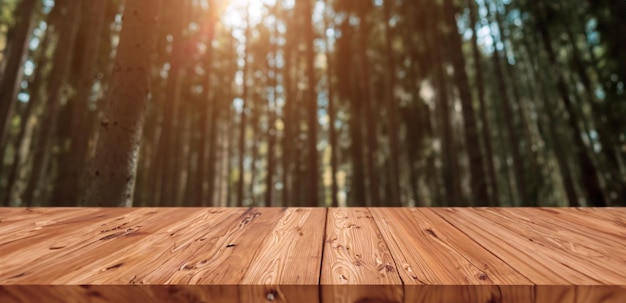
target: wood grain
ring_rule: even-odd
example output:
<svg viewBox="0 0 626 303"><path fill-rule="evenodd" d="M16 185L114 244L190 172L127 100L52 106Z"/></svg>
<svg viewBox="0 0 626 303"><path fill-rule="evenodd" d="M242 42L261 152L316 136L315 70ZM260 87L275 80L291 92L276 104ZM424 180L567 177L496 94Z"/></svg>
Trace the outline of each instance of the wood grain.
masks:
<svg viewBox="0 0 626 303"><path fill-rule="evenodd" d="M364 208L343 209L339 208L331 208L328 212L326 227L326 240L324 244L324 257L322 261L321 283L322 287L322 302L403 302L402 282L398 274L398 270L389 250L368 209Z"/></svg>
<svg viewBox="0 0 626 303"><path fill-rule="evenodd" d="M240 292L242 302L262 302L270 297L273 302L301 302L310 301L319 302L319 281L324 235L324 228L326 217L326 209L300 208L291 208L286 210L283 216L266 239L248 269L240 284L244 285ZM249 286L263 284L263 288Z"/></svg>
<svg viewBox="0 0 626 303"><path fill-rule="evenodd" d="M503 300L507 302L527 302L532 300L532 283L513 269L428 209L398 209L384 208L380 209L370 209L400 269L400 274L405 285L406 302L498 302Z"/></svg>
<svg viewBox="0 0 626 303"><path fill-rule="evenodd" d="M238 216L231 216L208 229L200 228L202 232L197 234L197 238L189 238L175 249L170 250L170 253L165 262L162 263L142 279L148 284L212 284L235 285L239 283L262 243L283 213L285 209L268 208L266 209L250 209ZM203 237L210 241L200 241Z"/></svg>
<svg viewBox="0 0 626 303"><path fill-rule="evenodd" d="M530 230L544 234L555 234L559 238L552 238L552 244L562 247L584 258L591 258L616 268L622 268L626 266L626 257L623 253L626 249L626 241L621 241L617 238L609 236L601 232L596 232L592 229L587 227L584 222L574 223L564 220L558 216L544 216L538 217L535 211L523 208L514 210L510 209L501 209L502 215L523 225L528 227ZM594 237L589 237L590 234L594 234Z"/></svg>
<svg viewBox="0 0 626 303"><path fill-rule="evenodd" d="M433 209L433 211L510 265L535 284L535 302L577 302L582 297L587 297L587 302L602 302L605 298L616 297L626 298L623 288L626 283L622 274L616 272L626 272L626 267L618 267L612 270L606 269L606 265L579 256L569 250L550 243L558 242L560 238L556 234L558 230L539 232L533 230L534 227L497 213L507 211L503 209ZM545 211L541 210L534 210L536 218L543 218ZM606 290L603 292L595 291L600 287ZM608 285L612 287L603 288Z"/></svg>
<svg viewBox="0 0 626 303"><path fill-rule="evenodd" d="M355 208L351 209L273 208L0 208L0 303L40 302L243 302L398 302L439 303L510 302L626 303L626 208L467 208Z"/></svg>
<svg viewBox="0 0 626 303"><path fill-rule="evenodd" d="M184 266L186 256L181 256L181 251L195 251L201 246L212 245L213 239L207 233L214 230L217 225L222 224L229 218L242 216L245 209L203 209L186 208L175 211L163 211L153 214L155 219L142 226L144 234L134 239L121 238L109 239L107 244L110 252L95 259L89 258L81 260L76 258L81 264L80 268L57 278L55 282L61 284L156 284L161 283L176 270L181 270ZM164 271L161 276L161 282L154 281L147 277L155 272ZM147 254L147 250L154 253Z"/></svg>

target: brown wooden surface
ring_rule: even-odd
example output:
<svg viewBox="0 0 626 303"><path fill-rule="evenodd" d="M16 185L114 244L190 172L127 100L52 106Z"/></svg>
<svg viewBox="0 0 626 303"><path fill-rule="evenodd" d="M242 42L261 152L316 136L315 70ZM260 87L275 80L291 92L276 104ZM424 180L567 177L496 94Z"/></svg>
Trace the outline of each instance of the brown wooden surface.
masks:
<svg viewBox="0 0 626 303"><path fill-rule="evenodd" d="M521 302L626 303L626 210L622 208L597 209L593 208L355 208L349 209L273 208L0 208L0 302L359 302L421 302L428 303Z"/></svg>

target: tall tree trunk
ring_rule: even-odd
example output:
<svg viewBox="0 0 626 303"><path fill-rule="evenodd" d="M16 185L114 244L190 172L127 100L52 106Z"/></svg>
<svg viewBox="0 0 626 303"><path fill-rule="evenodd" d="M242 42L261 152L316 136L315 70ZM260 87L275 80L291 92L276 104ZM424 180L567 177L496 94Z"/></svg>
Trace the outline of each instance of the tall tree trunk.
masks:
<svg viewBox="0 0 626 303"><path fill-rule="evenodd" d="M31 174L25 191L23 197L23 201L28 207L39 200L42 189L42 181L48 168L56 131L59 111L65 83L70 67L72 55L75 48L75 41L80 20L81 5L68 1L60 1L55 8L59 10L60 15L58 28L55 30L59 36L54 56L50 80L48 83L48 97L43 119L41 124L42 128L38 138L37 149L35 152Z"/></svg>
<svg viewBox="0 0 626 303"><path fill-rule="evenodd" d="M339 190L337 181L338 165L338 155L339 147L337 141L337 133L336 126L337 114L335 95L333 81L333 73L334 63L332 59L332 54L330 50L330 38L325 35L326 39L325 41L326 45L326 73L328 100L329 132L329 142L331 153L330 157L331 171L331 207L338 207L338 192ZM324 16L325 29L330 26L329 21L331 19L326 12ZM329 0L325 0L325 4L329 6Z"/></svg>
<svg viewBox="0 0 626 303"><path fill-rule="evenodd" d="M159 161L162 171L159 175L162 177L160 190L161 192L159 205L164 206L172 206L176 204L176 198L178 187L180 174L177 156L181 147L176 141L181 137L177 135L177 130L180 130L183 122L179 120L181 108L181 102L180 98L181 90L181 81L184 70L183 64L184 58L184 41L182 33L186 22L184 17L187 16L186 12L191 4L186 2L184 4L166 1L164 6L171 15L173 25L172 32L173 41L166 87L164 103L164 115L162 125L161 139L159 143Z"/></svg>
<svg viewBox="0 0 626 303"><path fill-rule="evenodd" d="M250 110L251 118L250 116L251 142L253 142L251 147L250 170L250 181L248 185L251 204L250 205L255 207L259 206L255 193L254 189L256 184L257 166L257 162L259 151L258 144L255 143L259 141L260 119L260 112L258 100L255 95L254 97L250 98L250 106L251 112Z"/></svg>
<svg viewBox="0 0 626 303"><path fill-rule="evenodd" d="M337 58L336 72L337 72L339 95L343 97L349 101L350 115L348 123L351 144L350 148L352 167L352 171L349 186L348 206L365 206L367 202L366 197L365 174L365 162L363 152L363 124L362 120L363 114L363 109L359 101L359 94L358 63L353 54L355 51L355 31L347 21L343 21L340 25L341 36L337 42Z"/></svg>
<svg viewBox="0 0 626 303"><path fill-rule="evenodd" d="M317 83L315 73L315 54L314 43L315 37L313 19L313 0L304 0L304 38L306 42L306 64L307 72L306 76L308 84L307 97L306 96L307 104L307 119L308 161L307 169L308 181L308 190L304 206L319 206L318 181L318 162L317 139L318 118L317 115L318 108L317 103L318 100L316 87Z"/></svg>
<svg viewBox="0 0 626 303"><path fill-rule="evenodd" d="M106 0L96 0L87 4L89 20L85 21L87 27L83 29L85 34L83 53L79 71L77 89L70 123L71 127L71 142L70 149L59 165L59 171L55 182L54 191L51 201L56 205L72 206L78 204L80 197L80 183L87 157L89 133L87 125L90 121L85 119L89 114L88 103L94 79L94 74L100 49L101 35L104 26L106 9L108 4Z"/></svg>
<svg viewBox="0 0 626 303"><path fill-rule="evenodd" d="M477 89L480 108L480 117L482 124L481 133L485 148L485 154L491 194L488 200L488 206L497 206L500 204L499 199L498 181L496 176L495 167L495 158L492 145L491 128L490 122L487 113L487 105L485 93L485 86L483 78L482 57L478 45L477 26L481 26L477 22L478 18L474 0L468 0L468 4L470 11L470 25L472 32L472 50L475 68L476 85Z"/></svg>
<svg viewBox="0 0 626 303"><path fill-rule="evenodd" d="M91 181L84 198L84 204L91 206L131 206L133 194L136 170L137 159L148 95L151 71L150 56L155 50L156 34L156 24L160 5L160 1L127 0L124 12L124 19L110 87L106 99L100 134L91 168L89 174Z"/></svg>
<svg viewBox="0 0 626 303"><path fill-rule="evenodd" d="M456 16L457 10L452 0L444 0L444 11L447 23L450 30L449 37L449 42L451 47L452 63L454 67L454 74L460 97L462 108L466 145L469 158L470 182L473 201L470 203L477 206L486 206L490 204L488 196L486 175L485 175L483 159L480 146L480 138L478 132L475 113L473 105L473 100L465 67L466 65L463 53L462 39L457 29Z"/></svg>
<svg viewBox="0 0 626 303"><path fill-rule="evenodd" d="M612 188L617 195L614 201L618 202L626 199L626 183L623 179L623 173L620 169L619 156L614 147L618 145L615 139L610 132L610 127L606 125L606 117L598 107L598 101L594 95L594 90L591 78L587 71L586 64L576 42L575 35L570 26L565 26L565 30L572 49L572 57L575 68L580 80L583 85L586 98L590 105L595 116L596 128L602 148L601 150L602 154L608 163L610 175L607 186ZM606 199L611 199L607 195Z"/></svg>
<svg viewBox="0 0 626 303"><path fill-rule="evenodd" d="M561 101L568 115L567 121L572 134L571 134L576 149L576 153L581 166L581 175L583 179L583 187L587 193L588 205L593 206L606 206L604 193L600 185L599 175L589 154L582 138L582 132L577 120L576 114L574 109L574 105L571 100L567 86L558 66L557 58L551 43L552 39L547 27L544 18L541 18L539 24L537 24L543 43L544 48L548 56L549 61L556 73L556 82Z"/></svg>
<svg viewBox="0 0 626 303"><path fill-rule="evenodd" d="M251 28L249 12L246 12L247 17L245 33L245 39L244 62L242 78L243 77L242 101L239 130L238 159L238 172L239 176L237 186L237 198L236 207L242 207L245 196L244 190L245 184L245 174L244 170L245 168L244 164L245 160L246 142L247 118L247 110L248 88L247 81L249 65L248 58L250 38L251 36Z"/></svg>
<svg viewBox="0 0 626 303"><path fill-rule="evenodd" d="M560 173L564 189L568 202L568 206L572 207L576 207L580 206L578 200L578 195L575 188L571 170L567 160L567 154L564 149L559 129L556 122L557 118L555 115L555 111L550 100L551 99L545 85L545 79L539 71L539 65L535 56L530 55L537 52L531 50L529 43L527 39L523 39L523 44L529 58L532 59L531 65L535 78L533 82L540 86L540 90L543 107L546 115L542 115L542 120L547 121L547 130L548 138L547 142L550 142L553 147L555 156Z"/></svg>
<svg viewBox="0 0 626 303"><path fill-rule="evenodd" d="M369 25L366 19L366 15L362 13L360 24L359 22L358 66L360 66L359 75L359 97L360 103L358 106L363 107L364 116L366 120L366 142L367 146L366 157L369 185L368 183L369 206L380 206L380 196L379 175L377 160L378 153L377 118L375 114L375 106L370 79L369 65L370 63L367 54L368 45L367 44L369 33Z"/></svg>
<svg viewBox="0 0 626 303"><path fill-rule="evenodd" d="M274 42L271 53L273 63L271 65L268 60L268 68L273 74L270 79L270 85L272 89L272 96L268 100L267 112L268 118L268 124L267 137L268 143L267 162L266 190L265 195L265 206L268 207L274 206L273 199L274 201L274 180L276 162L275 157L275 153L277 137L276 122L277 121L276 112L278 108L277 104L278 94L278 62L280 55L278 49L278 45ZM279 32L278 27L278 23L276 22L272 30L272 35L274 41L278 41L278 36ZM272 9L274 16L278 17L278 3L276 3Z"/></svg>
<svg viewBox="0 0 626 303"><path fill-rule="evenodd" d="M439 201L450 206L460 206L464 205L460 182L460 170L456 148L456 144L453 132L448 92L444 70L444 63L438 50L443 48L443 44L439 42L438 35L439 31L437 19L431 19L428 38L428 44L431 50L432 62L435 75L434 83L437 88L437 110L439 114L442 140L442 165L444 186L446 194L446 201ZM435 3L435 10L440 10ZM438 11L437 16L441 15Z"/></svg>
<svg viewBox="0 0 626 303"><path fill-rule="evenodd" d="M213 199L215 189L216 157L218 150L217 131L219 115L221 109L212 91L213 87L213 76L214 72L213 68L214 54L212 43L215 37L215 25L217 20L216 1L212 0L209 3L209 19L206 25L208 34L206 42L207 48L205 55L204 69L206 74L205 77L203 93L205 97L199 99L198 109L200 114L198 122L199 135L196 144L198 151L198 162L197 169L195 195L196 199L195 206L208 205ZM207 151L207 142L209 146Z"/></svg>
<svg viewBox="0 0 626 303"><path fill-rule="evenodd" d="M365 166L365 161L363 155L362 112L361 108L356 100L358 87L356 83L353 83L351 102L352 116L350 122L350 131L352 143L351 145L352 161L352 169L351 188L350 193L351 197L350 202L351 202L350 206L365 206L367 202L365 188L365 174L364 170ZM352 82L357 82L353 78Z"/></svg>
<svg viewBox="0 0 626 303"><path fill-rule="evenodd" d="M520 136L514 122L514 118L512 102L509 96L507 85L505 81L505 76L500 56L500 53L497 47L497 41L493 31L491 35L492 41L492 46L494 50L492 57L495 70L495 74L497 79L497 90L501 99L502 111L505 128L507 132L506 136L513 160L513 166L517 196L521 201L521 205L526 206L536 206L536 202L528 198L528 194L526 186L526 179L523 159L521 153ZM491 14L488 2L486 6L488 19Z"/></svg>
<svg viewBox="0 0 626 303"><path fill-rule="evenodd" d="M396 100L394 91L396 87L396 76L394 50L392 46L393 32L390 25L391 19L391 14L393 2L389 0L385 0L383 5L385 36L386 34L385 45L386 58L385 77L385 87L388 125L388 135L390 143L390 160L389 158L390 167L389 180L391 196L389 198L389 202L385 205L394 207L403 205L400 193L400 177L401 173L400 162L401 157L400 148L400 137L399 114L398 105Z"/></svg>
<svg viewBox="0 0 626 303"><path fill-rule="evenodd" d="M525 172L526 178L525 184L527 193L525 194L526 200L531 201L531 205L537 204L539 199L538 194L538 189L541 184L541 178L540 174L532 175L540 171L537 161L537 152L532 150L533 139L531 127L526 111L526 105L532 102L522 102L520 95L518 84L521 82L516 75L513 65L509 61L509 55L513 53L508 52L505 34L505 29L503 23L502 16L497 7L494 14L497 28L500 35L500 40L502 44L502 50L505 76L508 81L510 89L512 93L513 99L512 109L516 109L519 117L519 127L521 130L521 137L525 144L520 145L521 151L525 151L525 154L522 154L526 168Z"/></svg>
<svg viewBox="0 0 626 303"><path fill-rule="evenodd" d="M23 0L18 5L16 11L17 21L11 35L12 41L7 52L6 64L3 71L0 80L0 173L2 172L4 155L6 150L10 121L12 117L18 93L20 89L20 85L22 81L24 64L27 58L28 52L28 47L35 22L34 19L38 1L36 0Z"/></svg>
<svg viewBox="0 0 626 303"><path fill-rule="evenodd" d="M11 202L15 202L19 200L18 193L18 181L22 176L29 152L29 147L33 138L34 129L37 109L40 100L41 88L44 83L44 67L47 59L47 53L50 42L50 35L46 32L40 46L40 50L35 64L36 68L35 74L29 86L30 99L20 118L21 122L14 149L14 154L11 168L7 177L7 184L3 199L3 206L10 206Z"/></svg>
<svg viewBox="0 0 626 303"><path fill-rule="evenodd" d="M293 197L291 182L293 172L292 165L292 148L294 140L293 139L293 125L291 121L293 116L292 111L294 100L293 95L292 67L293 53L291 33L288 28L284 52L284 57L285 63L283 68L283 72L285 92L285 103L283 107L283 113L282 117L283 127L283 135L281 144L282 154L282 202L283 206L291 205Z"/></svg>
<svg viewBox="0 0 626 303"><path fill-rule="evenodd" d="M193 171L189 169L188 162L191 162L191 125L192 119L188 118L192 115L191 110L192 102L190 94L190 88L186 85L182 91L184 92L180 97L180 105L179 114L177 119L179 122L175 143L177 147L175 152L174 175L174 198L173 202L175 206L189 206L191 202L187 200L184 201L185 196L190 183L189 180L193 175Z"/></svg>

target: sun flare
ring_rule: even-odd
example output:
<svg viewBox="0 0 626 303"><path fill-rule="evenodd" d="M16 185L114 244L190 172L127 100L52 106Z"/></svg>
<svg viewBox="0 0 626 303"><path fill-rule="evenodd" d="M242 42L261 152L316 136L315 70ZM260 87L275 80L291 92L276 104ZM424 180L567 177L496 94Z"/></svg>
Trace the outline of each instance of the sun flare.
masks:
<svg viewBox="0 0 626 303"><path fill-rule="evenodd" d="M221 18L225 25L237 27L244 27L249 19L252 24L260 22L267 13L267 9L275 4L277 0L230 0L225 8Z"/></svg>

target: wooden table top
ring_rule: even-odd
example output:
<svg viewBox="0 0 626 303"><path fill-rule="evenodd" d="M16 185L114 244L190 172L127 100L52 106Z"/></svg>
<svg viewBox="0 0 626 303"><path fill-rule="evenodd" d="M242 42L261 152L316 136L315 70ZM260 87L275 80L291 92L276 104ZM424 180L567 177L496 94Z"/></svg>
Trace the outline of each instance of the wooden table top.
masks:
<svg viewBox="0 0 626 303"><path fill-rule="evenodd" d="M626 208L562 208L350 208L249 208L0 208L0 302L374 302L474 303L479 302L568 302L576 303L626 302Z"/></svg>

